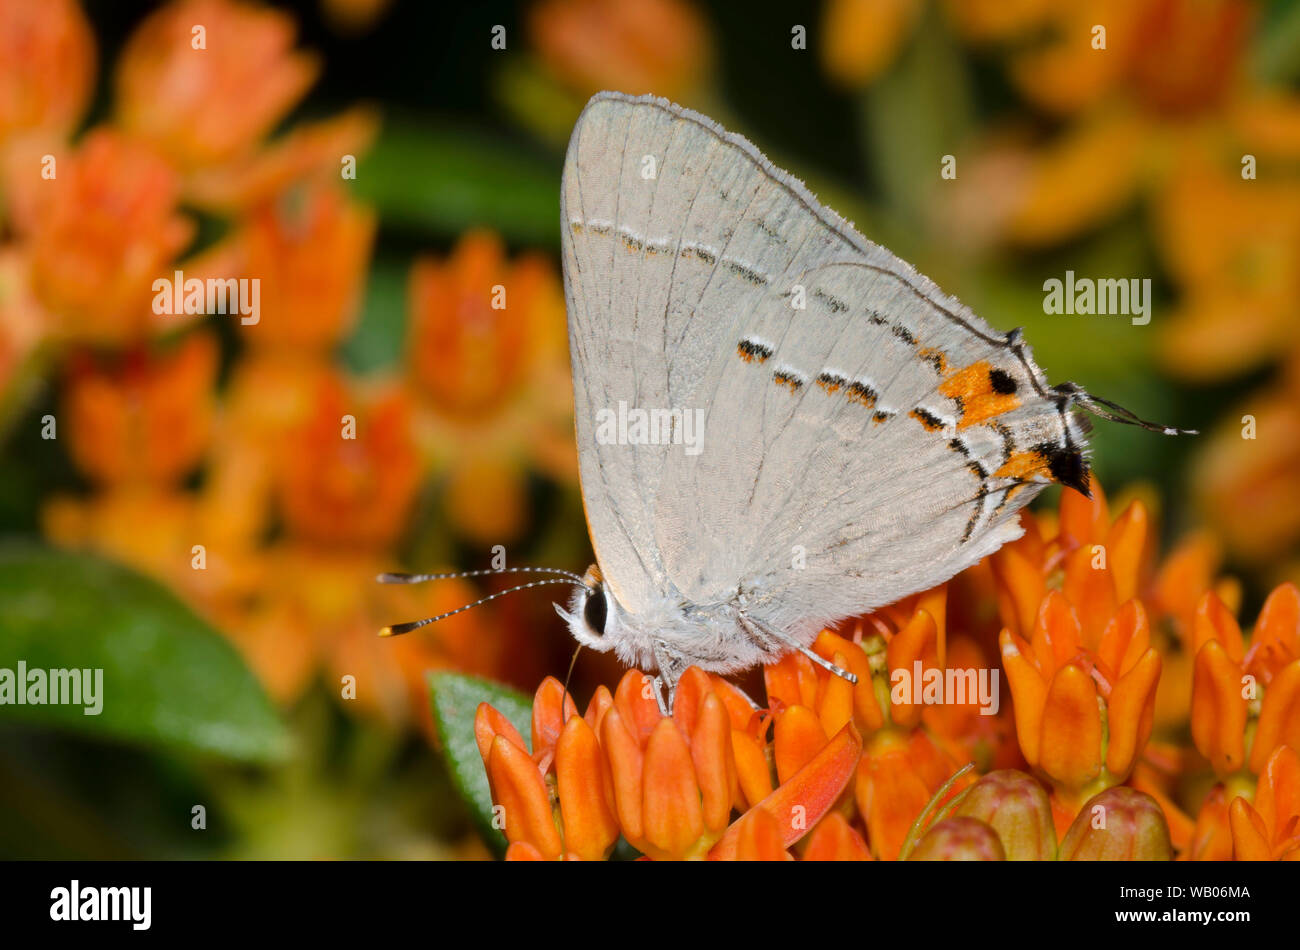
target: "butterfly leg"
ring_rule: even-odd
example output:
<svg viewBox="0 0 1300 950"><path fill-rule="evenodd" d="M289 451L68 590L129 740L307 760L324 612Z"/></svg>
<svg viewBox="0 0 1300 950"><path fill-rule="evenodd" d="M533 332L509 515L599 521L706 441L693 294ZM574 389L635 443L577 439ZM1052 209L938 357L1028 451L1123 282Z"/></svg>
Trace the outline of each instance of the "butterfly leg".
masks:
<svg viewBox="0 0 1300 950"><path fill-rule="evenodd" d="M769 625L748 617L742 612L736 614L737 620L755 641L766 648L770 648L772 641L801 653L817 665L852 684L856 684L857 679L856 675L831 663L790 636Z"/></svg>
<svg viewBox="0 0 1300 950"><path fill-rule="evenodd" d="M671 716L678 680L689 664L686 658L672 649L662 641L655 641L653 651L660 674L653 679L657 703L663 716Z"/></svg>

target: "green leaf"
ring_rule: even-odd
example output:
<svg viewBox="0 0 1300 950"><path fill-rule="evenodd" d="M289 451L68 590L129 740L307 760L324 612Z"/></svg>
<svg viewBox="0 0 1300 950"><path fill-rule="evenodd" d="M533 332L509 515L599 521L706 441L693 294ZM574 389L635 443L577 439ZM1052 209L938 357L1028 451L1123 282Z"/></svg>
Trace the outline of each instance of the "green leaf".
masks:
<svg viewBox="0 0 1300 950"><path fill-rule="evenodd" d="M528 697L509 687L475 677L449 672L429 673L432 708L440 739L456 785L471 809L476 823L490 845L502 852L507 844L502 832L492 827L492 803L486 771L474 736L474 717L480 703L487 702L510 720L525 738L531 734L531 702Z"/></svg>
<svg viewBox="0 0 1300 950"><path fill-rule="evenodd" d="M399 366L401 362L406 331L406 297L409 262L385 256L376 259L368 275L361 317L355 330L343 345L341 355L348 368L357 373L364 374Z"/></svg>
<svg viewBox="0 0 1300 950"><path fill-rule="evenodd" d="M1269 6L1260 21L1256 36L1252 66L1253 73L1258 80L1267 84L1282 84L1300 77L1300 5L1288 0L1275 0Z"/></svg>
<svg viewBox="0 0 1300 950"><path fill-rule="evenodd" d="M921 231L926 221L925 209L939 183L941 156L957 153L974 126L974 107L965 63L957 43L935 11L927 10L908 47L904 50L894 68L865 89L861 101L861 114L866 153L886 207L897 216L900 236ZM908 248L894 245L893 250L907 256Z"/></svg>
<svg viewBox="0 0 1300 950"><path fill-rule="evenodd" d="M188 749L248 761L271 761L288 752L288 736L262 688L230 643L161 585L126 568L101 559L24 544L0 546L0 669L17 672L20 660L28 670L102 670L98 715L87 715L87 704L0 704L0 719L38 724L150 746Z"/></svg>
<svg viewBox="0 0 1300 950"><path fill-rule="evenodd" d="M377 207L384 224L428 234L453 236L472 226L488 227L517 242L556 246L559 239L560 161L544 157L509 140L442 125L432 126L398 118L389 120L374 148L361 162L356 183L359 195Z"/></svg>

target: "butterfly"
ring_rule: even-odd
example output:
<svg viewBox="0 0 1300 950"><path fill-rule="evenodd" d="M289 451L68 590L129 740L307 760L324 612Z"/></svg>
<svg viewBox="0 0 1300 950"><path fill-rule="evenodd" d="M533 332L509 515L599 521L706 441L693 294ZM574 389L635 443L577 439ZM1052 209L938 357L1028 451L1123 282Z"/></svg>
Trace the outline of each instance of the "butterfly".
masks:
<svg viewBox="0 0 1300 950"><path fill-rule="evenodd" d="M574 128L564 166L561 197L563 262L582 495L597 563L584 574L537 568L511 569L559 575L525 585L573 583L569 608L556 608L579 644L658 674L653 681L662 710L670 711L676 683L689 666L728 675L798 650L835 674L854 679L809 649L819 630L943 582L1022 534L1018 512L1050 483L1089 493L1087 421L1077 410L1171 434L1191 431L1154 425L1072 383L1049 385L1018 330L1002 334L886 249L869 241L742 137L666 99L604 91L590 100ZM452 575L383 575L384 580L420 580ZM431 620L387 629L403 633Z"/></svg>

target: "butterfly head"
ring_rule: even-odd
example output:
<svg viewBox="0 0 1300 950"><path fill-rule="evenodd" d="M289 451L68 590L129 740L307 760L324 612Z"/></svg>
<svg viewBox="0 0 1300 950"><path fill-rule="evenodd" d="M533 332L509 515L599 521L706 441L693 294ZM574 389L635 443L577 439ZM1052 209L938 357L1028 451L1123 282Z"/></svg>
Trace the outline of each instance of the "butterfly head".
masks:
<svg viewBox="0 0 1300 950"><path fill-rule="evenodd" d="M581 585L576 587L567 611L556 605L557 613L565 620L574 638L582 645L599 652L610 651L619 639L618 633L622 625L620 618L621 611L612 593L604 582L598 567L592 564L582 579Z"/></svg>

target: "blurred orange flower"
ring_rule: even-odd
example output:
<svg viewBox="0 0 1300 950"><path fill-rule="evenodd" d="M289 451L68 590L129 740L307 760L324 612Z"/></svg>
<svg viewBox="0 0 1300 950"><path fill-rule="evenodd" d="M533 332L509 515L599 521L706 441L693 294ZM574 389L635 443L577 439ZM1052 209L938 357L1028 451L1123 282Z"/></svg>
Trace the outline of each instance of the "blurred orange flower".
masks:
<svg viewBox="0 0 1300 950"><path fill-rule="evenodd" d="M98 360L89 352L76 353L69 364L63 396L65 424L69 432L69 452L83 473L100 485L176 483L198 466L209 443L213 421L218 354L215 338L205 333L192 333L170 350L141 346L114 357Z"/></svg>
<svg viewBox="0 0 1300 950"><path fill-rule="evenodd" d="M48 318L33 296L30 284L29 261L27 255L16 246L0 247L0 407L4 406L11 395L10 390L19 376L25 363L33 353L48 329Z"/></svg>
<svg viewBox="0 0 1300 950"><path fill-rule="evenodd" d="M1193 487L1199 508L1216 535L1232 554L1248 564L1269 571L1286 570L1285 558L1293 552L1300 537L1300 347L1280 383L1253 394L1227 414L1221 425L1209 435L1192 470ZM1287 314L1288 327L1294 324L1294 316Z"/></svg>
<svg viewBox="0 0 1300 950"><path fill-rule="evenodd" d="M54 317L59 333L76 340L100 344L123 344L142 338L157 321L151 310L153 280L171 273L169 264L192 237L193 225L176 211L179 183L176 174L150 148L115 131L103 127L86 135L75 154L64 159L56 179L48 181L31 236L32 278L35 295Z"/></svg>
<svg viewBox="0 0 1300 950"><path fill-rule="evenodd" d="M500 675L504 642L488 633L489 611L470 611L447 618L426 635L386 638L375 636L380 626L395 616L432 616L461 606L474 598L472 586L459 580L421 587L395 587L367 582L387 566L387 557L364 551L322 550L309 544L286 542L251 555L251 583L240 597L223 599L212 613L246 658L273 697L285 705L295 701L318 673L324 673L330 691L345 705L398 727L414 722L433 735L426 677L429 670L453 669L484 676Z"/></svg>
<svg viewBox="0 0 1300 950"><path fill-rule="evenodd" d="M280 458L277 484L279 504L289 536L320 546L373 550L390 546L404 529L422 471L413 437L409 394L391 383L370 394L345 385L342 380L331 376L317 392L312 408L300 427L287 433L285 450Z"/></svg>
<svg viewBox="0 0 1300 950"><path fill-rule="evenodd" d="M153 143L183 170L223 162L251 149L303 95L319 71L315 56L293 51L295 28L291 15L270 8L228 0L184 0L163 6L147 18L130 37L119 59L116 77L117 119L123 128Z"/></svg>
<svg viewBox="0 0 1300 950"><path fill-rule="evenodd" d="M546 67L585 100L600 90L617 90L633 95L650 93L678 100L688 98L691 88L701 83L708 65L710 38L706 22L693 5L683 0L543 0L531 9L528 21L530 36Z"/></svg>
<svg viewBox="0 0 1300 950"><path fill-rule="evenodd" d="M509 539L520 530L527 513L523 467L530 463L564 483L576 480L576 459L572 443L571 386L567 366L563 292L551 265L532 255L508 263L499 238L487 232L473 231L463 236L448 259L418 258L410 274L410 367L413 387L422 397L422 442L434 465L447 478L447 512L454 525L469 538L494 543Z"/></svg>
<svg viewBox="0 0 1300 950"><path fill-rule="evenodd" d="M359 312L376 226L374 210L352 201L341 187L313 180L294 187L252 211L236 241L245 256L247 276L260 280L260 320L241 326L246 340L254 347L266 349L323 350L338 343L351 329Z"/></svg>
<svg viewBox="0 0 1300 950"><path fill-rule="evenodd" d="M89 26L76 0L45 0L36 4L26 0L0 0L0 119L0 147L18 133L36 132L60 137L70 132L87 105L95 75L95 42Z"/></svg>

